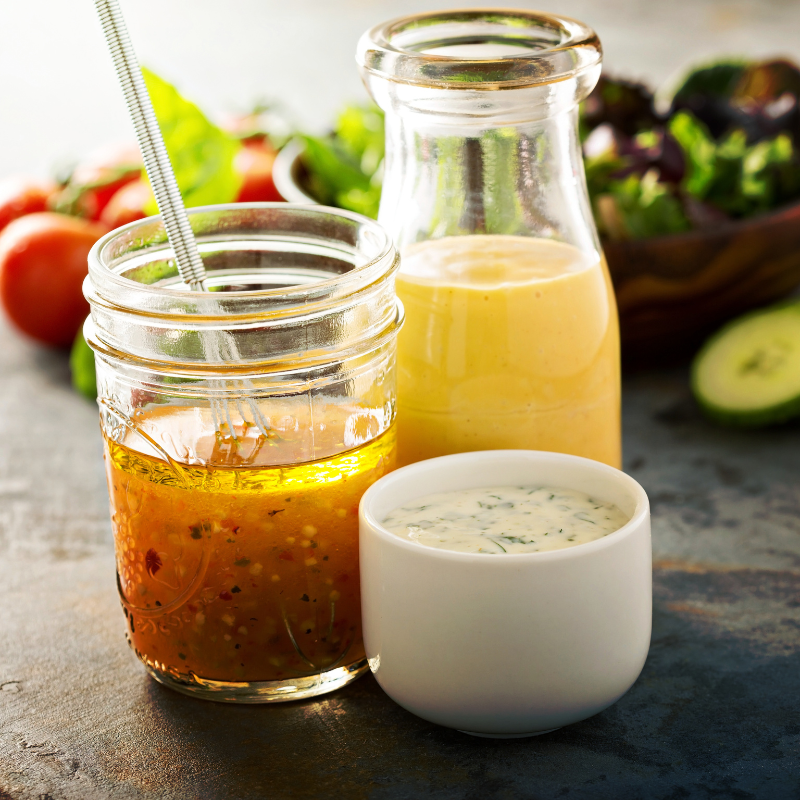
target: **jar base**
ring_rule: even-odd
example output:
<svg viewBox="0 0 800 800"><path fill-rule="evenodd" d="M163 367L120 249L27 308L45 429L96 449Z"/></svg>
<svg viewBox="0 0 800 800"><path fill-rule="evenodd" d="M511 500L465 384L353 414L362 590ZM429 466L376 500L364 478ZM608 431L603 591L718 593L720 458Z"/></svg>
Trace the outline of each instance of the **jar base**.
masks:
<svg viewBox="0 0 800 800"><path fill-rule="evenodd" d="M356 680L368 670L368 663L366 658L350 665L329 670L315 675L278 681L229 682L209 680L193 675L187 678L176 678L145 664L145 668L151 677L161 684L181 693L194 697L219 702L247 704L262 704L306 699L335 691Z"/></svg>
<svg viewBox="0 0 800 800"><path fill-rule="evenodd" d="M495 738L499 739L522 738L532 737L546 734L561 729L559 728L555 728L545 730L522 733L488 733L474 732L463 730L458 731L473 736L483 738Z"/></svg>

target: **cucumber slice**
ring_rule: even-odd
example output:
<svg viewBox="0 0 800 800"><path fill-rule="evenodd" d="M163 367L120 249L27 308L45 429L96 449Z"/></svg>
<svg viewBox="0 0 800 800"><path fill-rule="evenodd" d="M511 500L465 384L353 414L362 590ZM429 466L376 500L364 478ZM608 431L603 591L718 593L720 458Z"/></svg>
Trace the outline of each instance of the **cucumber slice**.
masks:
<svg viewBox="0 0 800 800"><path fill-rule="evenodd" d="M746 315L726 325L705 344L694 360L692 367L692 390L700 406L709 417L725 424L746 427L755 427L781 422L800 414L800 305L795 301Z"/></svg>

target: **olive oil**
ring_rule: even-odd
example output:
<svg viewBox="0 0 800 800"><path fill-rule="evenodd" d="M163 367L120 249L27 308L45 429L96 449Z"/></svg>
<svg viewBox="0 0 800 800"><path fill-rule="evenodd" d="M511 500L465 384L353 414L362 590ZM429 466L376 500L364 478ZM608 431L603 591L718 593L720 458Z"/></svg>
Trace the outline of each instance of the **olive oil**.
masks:
<svg viewBox="0 0 800 800"><path fill-rule="evenodd" d="M127 619L129 643L150 669L177 679L196 678L225 682L280 681L352 664L365 657L361 637L358 559L358 503L365 489L394 466L395 430L391 428L364 444L331 457L305 463L278 465L195 465L172 463L106 438L105 445L120 592Z"/></svg>

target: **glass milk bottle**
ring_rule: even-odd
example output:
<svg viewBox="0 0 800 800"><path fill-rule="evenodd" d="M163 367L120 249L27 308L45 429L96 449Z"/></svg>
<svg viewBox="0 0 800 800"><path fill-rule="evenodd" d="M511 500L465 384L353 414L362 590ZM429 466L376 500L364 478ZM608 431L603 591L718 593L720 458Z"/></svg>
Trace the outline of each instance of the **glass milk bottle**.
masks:
<svg viewBox="0 0 800 800"><path fill-rule="evenodd" d="M588 201L578 133L578 105L595 86L601 67L601 46L593 31L575 20L520 10L464 10L408 16L372 28L359 41L357 58L369 91L386 114L386 162L379 219L402 253L396 288L406 310L406 324L398 343L398 455L400 464L470 450L519 448L565 452L621 465L619 336L615 300Z"/></svg>

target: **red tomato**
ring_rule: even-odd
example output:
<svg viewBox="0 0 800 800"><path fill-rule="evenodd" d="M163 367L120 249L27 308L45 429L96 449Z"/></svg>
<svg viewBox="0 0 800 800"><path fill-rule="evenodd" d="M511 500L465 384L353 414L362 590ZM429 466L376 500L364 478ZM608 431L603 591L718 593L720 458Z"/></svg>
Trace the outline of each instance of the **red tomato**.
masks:
<svg viewBox="0 0 800 800"><path fill-rule="evenodd" d="M48 199L54 190L54 186L20 177L12 177L0 181L0 231L6 227L12 220L25 215L46 210Z"/></svg>
<svg viewBox="0 0 800 800"><path fill-rule="evenodd" d="M83 194L82 198L87 218L95 221L100 219L109 202L120 189L139 178L140 171L124 173L120 177L88 190Z"/></svg>
<svg viewBox="0 0 800 800"><path fill-rule="evenodd" d="M112 229L143 218L147 215L144 208L153 195L148 183L142 180L136 180L120 188L113 196L100 215L100 221L108 225Z"/></svg>
<svg viewBox="0 0 800 800"><path fill-rule="evenodd" d="M11 320L20 330L39 341L53 346L66 347L71 345L89 310L81 288L83 280L88 271L87 256L93 244L109 229L104 225L52 212L40 212L21 217L9 224L0 236L0 302Z"/></svg>
<svg viewBox="0 0 800 800"><path fill-rule="evenodd" d="M243 183L237 198L237 202L279 201L283 199L275 187L272 175L272 169L277 152L265 139L253 139L243 143L244 145L235 157L233 166L236 171L243 179Z"/></svg>
<svg viewBox="0 0 800 800"><path fill-rule="evenodd" d="M115 145L98 150L75 168L68 182L53 200L52 208L58 212L80 216L97 221L114 195L124 186L141 178L142 160L138 147L134 145Z"/></svg>

